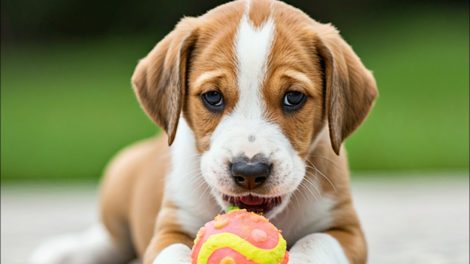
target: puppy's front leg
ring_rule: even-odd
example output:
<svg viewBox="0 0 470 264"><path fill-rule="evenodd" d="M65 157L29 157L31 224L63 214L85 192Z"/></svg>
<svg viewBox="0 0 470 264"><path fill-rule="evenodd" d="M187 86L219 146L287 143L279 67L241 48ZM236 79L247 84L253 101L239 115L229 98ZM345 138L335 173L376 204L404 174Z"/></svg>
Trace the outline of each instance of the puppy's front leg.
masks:
<svg viewBox="0 0 470 264"><path fill-rule="evenodd" d="M294 244L289 253L290 257L289 264L345 264L349 263L356 264L364 264L366 261L366 249L364 237L359 227L355 227L350 229L336 229L328 231L324 233L316 233L305 236Z"/></svg>
<svg viewBox="0 0 470 264"><path fill-rule="evenodd" d="M191 262L191 258L190 256L191 252L190 248L186 245L181 243L175 243L177 244L172 244L166 247L161 251L160 251L155 259L151 262L149 263L156 264L190 264Z"/></svg>
<svg viewBox="0 0 470 264"><path fill-rule="evenodd" d="M158 216L153 237L145 252L143 263L146 264L191 264L191 257L190 257L193 240L189 235L182 231L180 226L175 221L175 217L177 209L170 207L164 207L161 210Z"/></svg>

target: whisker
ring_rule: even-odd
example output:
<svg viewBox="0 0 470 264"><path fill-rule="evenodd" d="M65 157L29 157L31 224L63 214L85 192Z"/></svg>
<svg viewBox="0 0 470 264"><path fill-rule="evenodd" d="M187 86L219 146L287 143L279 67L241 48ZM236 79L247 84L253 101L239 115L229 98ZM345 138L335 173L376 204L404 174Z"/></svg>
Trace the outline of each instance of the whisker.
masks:
<svg viewBox="0 0 470 264"><path fill-rule="evenodd" d="M308 178L309 177L305 177L304 180L313 187L314 187L317 192L320 193L319 188L318 190L318 186L315 181L314 183L313 180Z"/></svg>
<svg viewBox="0 0 470 264"><path fill-rule="evenodd" d="M316 200L320 199L322 195L321 194L320 190L319 190L317 185L309 180L308 177L304 177L305 183L309 184L313 189L312 191L311 188L309 188L308 189L312 194ZM308 185L306 186L308 187Z"/></svg>
<svg viewBox="0 0 470 264"><path fill-rule="evenodd" d="M319 199L318 195L316 191L317 190L313 190L306 184L310 182L305 181L307 182L302 182L300 186L305 189L312 195L315 200ZM306 193L302 192L301 193L304 197L307 201L308 199L308 197L304 194Z"/></svg>
<svg viewBox="0 0 470 264"><path fill-rule="evenodd" d="M330 184L334 191L335 192L337 192L336 186L334 185L332 180L326 175L320 171L317 167L317 166L314 165L313 162L307 161L306 162L312 166L310 168L314 169L317 172ZM317 175L317 173L314 174Z"/></svg>
<svg viewBox="0 0 470 264"><path fill-rule="evenodd" d="M297 209L301 209L301 203L300 203L298 198L297 196L297 192L294 192L292 196L293 198L294 200L295 198L296 204L295 202Z"/></svg>
<svg viewBox="0 0 470 264"><path fill-rule="evenodd" d="M203 197L210 194L210 186L206 184L205 183L203 191L200 193L199 200L202 200Z"/></svg>
<svg viewBox="0 0 470 264"><path fill-rule="evenodd" d="M336 162L326 157L318 155L312 155L309 157L314 158L319 158L323 159L327 161L336 168L339 169L341 169L341 167L336 164Z"/></svg>

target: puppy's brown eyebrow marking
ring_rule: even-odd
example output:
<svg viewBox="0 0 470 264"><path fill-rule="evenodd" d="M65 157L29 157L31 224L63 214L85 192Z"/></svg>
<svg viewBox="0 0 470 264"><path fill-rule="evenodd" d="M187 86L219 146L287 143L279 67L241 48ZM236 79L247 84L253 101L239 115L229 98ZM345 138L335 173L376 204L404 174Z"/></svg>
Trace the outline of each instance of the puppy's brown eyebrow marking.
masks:
<svg viewBox="0 0 470 264"><path fill-rule="evenodd" d="M211 80L215 79L224 75L223 71L219 70L214 70L216 71L210 71L202 73L199 77L195 80L194 85L196 87L200 86L205 83Z"/></svg>
<svg viewBox="0 0 470 264"><path fill-rule="evenodd" d="M293 70L286 70L283 74L288 77L298 81L302 83L308 87L313 86L313 84L309 77L305 74L301 72Z"/></svg>

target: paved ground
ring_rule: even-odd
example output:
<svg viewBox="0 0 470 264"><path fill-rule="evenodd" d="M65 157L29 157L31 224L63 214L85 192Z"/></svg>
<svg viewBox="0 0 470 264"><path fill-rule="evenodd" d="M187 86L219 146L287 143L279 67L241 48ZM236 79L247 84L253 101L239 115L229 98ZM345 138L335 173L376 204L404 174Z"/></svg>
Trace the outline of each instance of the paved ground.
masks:
<svg viewBox="0 0 470 264"><path fill-rule="evenodd" d="M469 183L466 177L435 177L430 178L416 177L410 179L401 177L377 178L372 177L355 179L353 186L356 207L364 225L370 248L370 263L387 264L400 264L469 263ZM83 230L96 219L96 195L95 188L91 186L11 186L1 189L1 263L6 264L24 263L34 247L47 237L66 232Z"/></svg>

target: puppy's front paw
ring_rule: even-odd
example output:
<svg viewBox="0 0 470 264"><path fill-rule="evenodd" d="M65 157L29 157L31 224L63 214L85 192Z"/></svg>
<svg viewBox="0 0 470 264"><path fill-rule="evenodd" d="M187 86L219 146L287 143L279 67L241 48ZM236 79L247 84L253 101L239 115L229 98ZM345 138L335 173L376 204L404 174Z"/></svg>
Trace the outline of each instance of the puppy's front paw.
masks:
<svg viewBox="0 0 470 264"><path fill-rule="evenodd" d="M40 247L36 249L30 258L29 261L30 264L60 264L64 263L77 264L82 264L87 263L85 258L87 258L86 254L81 254L80 249L81 245L75 235L65 235L51 239L40 245Z"/></svg>
<svg viewBox="0 0 470 264"><path fill-rule="evenodd" d="M187 246L183 244L173 244L163 249L154 261L153 264L190 264L191 262L191 249Z"/></svg>
<svg viewBox="0 0 470 264"><path fill-rule="evenodd" d="M94 263L109 264L123 263L130 257L115 246L104 227L100 225L96 225L83 232L63 235L49 240L44 243L34 252L29 261L30 264L88 264Z"/></svg>
<svg viewBox="0 0 470 264"><path fill-rule="evenodd" d="M345 255L343 250L338 242L331 236L327 234L319 233L315 233L317 234L312 234L305 237L296 242L289 252L289 264L310 264L314 263L317 264L345 264L349 263Z"/></svg>

